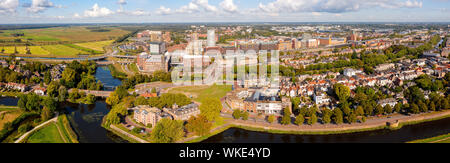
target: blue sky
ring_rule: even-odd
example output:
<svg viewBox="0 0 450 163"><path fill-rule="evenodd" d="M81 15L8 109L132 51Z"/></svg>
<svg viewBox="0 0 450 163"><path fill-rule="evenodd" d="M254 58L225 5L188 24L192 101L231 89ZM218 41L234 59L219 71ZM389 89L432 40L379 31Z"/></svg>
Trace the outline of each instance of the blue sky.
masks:
<svg viewBox="0 0 450 163"><path fill-rule="evenodd" d="M0 0L0 24L23 23L141 23L164 22L450 22L450 0Z"/></svg>

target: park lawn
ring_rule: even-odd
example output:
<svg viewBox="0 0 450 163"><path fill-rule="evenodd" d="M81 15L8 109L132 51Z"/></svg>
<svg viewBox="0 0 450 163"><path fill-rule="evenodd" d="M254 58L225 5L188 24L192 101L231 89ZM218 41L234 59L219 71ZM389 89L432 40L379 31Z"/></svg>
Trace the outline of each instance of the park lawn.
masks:
<svg viewBox="0 0 450 163"><path fill-rule="evenodd" d="M59 132L57 127L55 123L51 123L49 124L43 128L36 131L27 139L27 143L65 143Z"/></svg>
<svg viewBox="0 0 450 163"><path fill-rule="evenodd" d="M46 50L44 49L40 46L28 46L28 47L30 50L32 55L49 55L50 53ZM15 51L15 47L13 46L10 46L6 47L1 47L0 49L5 49L4 53L9 54L13 54ZM17 50L19 53L20 54L26 54L26 46L17 46Z"/></svg>
<svg viewBox="0 0 450 163"><path fill-rule="evenodd" d="M232 91L232 86L228 85L214 85L210 86L190 86L173 88L169 90L169 93L182 93L190 97L192 96L194 101L200 102L201 103L205 102L208 98L213 98L220 99L224 97L228 92Z"/></svg>
<svg viewBox="0 0 450 163"><path fill-rule="evenodd" d="M92 42L80 43L74 44L85 48L86 48L98 51L103 51L104 53L104 47L105 47L113 43L114 41L115 40L110 40L108 41L104 41Z"/></svg>
<svg viewBox="0 0 450 163"><path fill-rule="evenodd" d="M88 53L74 48L73 48L63 45L45 45L47 46L42 46L45 50L49 51L51 55L62 57L75 57L79 54L86 54Z"/></svg>
<svg viewBox="0 0 450 163"><path fill-rule="evenodd" d="M10 108L2 108L1 107L0 112L5 112L0 115L0 130L2 130L4 126L5 123L14 121L16 118L20 116L23 112L19 109L14 110L10 111Z"/></svg>
<svg viewBox="0 0 450 163"><path fill-rule="evenodd" d="M430 138L417 140L409 142L407 143L450 143L450 133L448 134L442 135Z"/></svg>

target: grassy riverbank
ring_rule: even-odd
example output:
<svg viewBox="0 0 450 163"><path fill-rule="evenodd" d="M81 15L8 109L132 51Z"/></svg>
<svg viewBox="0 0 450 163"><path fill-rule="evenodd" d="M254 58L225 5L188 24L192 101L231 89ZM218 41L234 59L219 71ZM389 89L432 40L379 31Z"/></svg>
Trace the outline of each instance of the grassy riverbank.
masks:
<svg viewBox="0 0 450 163"><path fill-rule="evenodd" d="M417 140L408 142L409 143L450 143L450 133L448 134L442 135L430 138Z"/></svg>

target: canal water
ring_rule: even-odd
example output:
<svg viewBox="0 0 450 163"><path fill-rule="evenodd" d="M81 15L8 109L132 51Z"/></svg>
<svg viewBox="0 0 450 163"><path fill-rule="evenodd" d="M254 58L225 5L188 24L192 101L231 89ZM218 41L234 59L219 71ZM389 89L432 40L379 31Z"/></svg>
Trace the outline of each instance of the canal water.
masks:
<svg viewBox="0 0 450 163"><path fill-rule="evenodd" d="M241 129L233 128L227 130L208 139L201 143L401 143L413 140L427 138L450 133L450 118L445 119L408 126L405 126L397 130L381 130L357 133L330 135L301 135L275 134L249 131ZM63 103L60 107L64 107L71 120L71 124L78 136L81 143L126 143L127 141L101 127L102 118L112 109L102 100L98 100L94 105ZM121 81L112 77L107 67L98 67L95 77L99 80L107 87L113 88L121 84ZM17 106L18 98L0 97L0 105Z"/></svg>
<svg viewBox="0 0 450 163"><path fill-rule="evenodd" d="M60 106L64 108L70 118L70 122L72 126L77 134L79 138L79 143L126 143L127 141L123 139L109 131L103 128L101 125L103 117L110 111L111 107L106 104L104 100L97 100L96 104L91 105L79 104L65 103L61 103ZM112 77L107 67L98 67L95 75L98 81L99 79L106 87L107 90L120 85L121 81ZM3 97L0 100L0 105L15 106L17 105L18 100L17 98Z"/></svg>
<svg viewBox="0 0 450 163"><path fill-rule="evenodd" d="M301 135L279 134L275 134L249 131L236 128L231 128L204 141L201 143L262 143L260 142L269 143L402 143L414 140L428 138L450 133L450 118L434 121L413 125L405 126L397 130L386 130L384 129L380 130L346 134L326 135Z"/></svg>

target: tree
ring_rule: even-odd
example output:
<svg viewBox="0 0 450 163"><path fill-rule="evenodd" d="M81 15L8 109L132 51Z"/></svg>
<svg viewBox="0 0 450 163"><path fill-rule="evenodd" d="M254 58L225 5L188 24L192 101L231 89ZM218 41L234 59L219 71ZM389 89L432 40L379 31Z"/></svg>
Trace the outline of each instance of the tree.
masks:
<svg viewBox="0 0 450 163"><path fill-rule="evenodd" d="M327 124L331 122L331 116L332 114L330 110L328 109L324 109L322 112L322 120L323 124Z"/></svg>
<svg viewBox="0 0 450 163"><path fill-rule="evenodd" d="M85 99L85 104L94 104L96 100L96 96L92 94L88 94Z"/></svg>
<svg viewBox="0 0 450 163"><path fill-rule="evenodd" d="M70 68L66 68L62 73L62 77L61 80L63 80L65 84L68 88L74 88L77 81L76 80L77 73L74 69Z"/></svg>
<svg viewBox="0 0 450 163"><path fill-rule="evenodd" d="M394 107L395 112L400 113L401 111L401 104L399 103L397 103Z"/></svg>
<svg viewBox="0 0 450 163"><path fill-rule="evenodd" d="M49 120L52 116L53 118L53 112L51 111L52 110L46 107L44 107L41 113L41 121L43 122Z"/></svg>
<svg viewBox="0 0 450 163"><path fill-rule="evenodd" d="M296 116L295 123L294 121L295 124L300 126L301 125L303 124L305 119L304 119L303 115L299 114L300 115Z"/></svg>
<svg viewBox="0 0 450 163"><path fill-rule="evenodd" d="M138 96L134 102L135 107L136 106L143 105L148 105L147 99L144 98L146 97L140 96L139 97Z"/></svg>
<svg viewBox="0 0 450 163"><path fill-rule="evenodd" d="M424 102L420 101L419 100L418 105L421 113L422 112L428 112L428 108L426 104Z"/></svg>
<svg viewBox="0 0 450 163"><path fill-rule="evenodd" d="M241 117L241 111L239 109L235 109L232 114L233 118L236 119L240 119Z"/></svg>
<svg viewBox="0 0 450 163"><path fill-rule="evenodd" d="M420 113L420 110L418 105L414 103L412 104L411 105L409 110L411 112L409 113L416 114Z"/></svg>
<svg viewBox="0 0 450 163"><path fill-rule="evenodd" d="M347 115L347 120L351 125L351 123L355 123L357 121L357 117L355 113L350 114L348 117Z"/></svg>
<svg viewBox="0 0 450 163"><path fill-rule="evenodd" d="M220 113L222 109L222 105L220 100L219 99L211 98L207 98L200 106L201 115L205 116L208 120L208 121L213 122L220 116Z"/></svg>
<svg viewBox="0 0 450 163"><path fill-rule="evenodd" d="M383 108L385 113L387 114L391 114L392 112L392 108L388 103L387 106L386 104L384 108Z"/></svg>
<svg viewBox="0 0 450 163"><path fill-rule="evenodd" d="M43 101L43 105L45 109L46 108L50 110L52 112L54 112L57 108L58 105L54 98L50 97L45 97Z"/></svg>
<svg viewBox="0 0 450 163"><path fill-rule="evenodd" d="M106 103L109 105L113 106L119 103L120 101L119 97L116 92L112 92L114 93L111 93L109 97L106 99Z"/></svg>
<svg viewBox="0 0 450 163"><path fill-rule="evenodd" d="M187 128L188 132L192 132L200 136L204 136L208 134L212 126L212 123L208 122L208 121L205 116L200 115L197 117L191 116L187 122L186 126L186 130Z"/></svg>
<svg viewBox="0 0 450 163"><path fill-rule="evenodd" d="M269 115L267 119L269 123L271 123L275 122L276 118L274 115L270 115L270 117Z"/></svg>
<svg viewBox="0 0 450 163"><path fill-rule="evenodd" d="M183 123L182 121L173 120L165 118L161 120L160 120L152 131L151 135L151 139L156 143L174 143L181 139L182 138L184 134Z"/></svg>
<svg viewBox="0 0 450 163"><path fill-rule="evenodd" d="M344 102L347 101L347 100L350 95L350 89L348 87L341 84L335 84L334 86L334 90L336 95L338 98L340 102Z"/></svg>
<svg viewBox="0 0 450 163"><path fill-rule="evenodd" d="M384 111L383 107L379 104L378 104L375 109L375 115L380 115L384 113Z"/></svg>
<svg viewBox="0 0 450 163"><path fill-rule="evenodd" d="M60 86L60 88L58 90L58 101L61 102L66 101L66 100L68 96L68 92L65 86Z"/></svg>
<svg viewBox="0 0 450 163"><path fill-rule="evenodd" d="M248 120L249 116L249 113L247 112L243 112L241 115L243 120Z"/></svg>
<svg viewBox="0 0 450 163"><path fill-rule="evenodd" d="M359 116L363 116L365 114L364 110L362 106L357 106L357 107L355 111L356 115Z"/></svg>
<svg viewBox="0 0 450 163"><path fill-rule="evenodd" d="M50 71L46 71L44 74L44 83L48 85L48 83L49 85L52 80L51 79L51 75Z"/></svg>
<svg viewBox="0 0 450 163"><path fill-rule="evenodd" d="M342 110L344 114L344 116L346 116L350 115L351 111L350 107L349 107L347 103L346 105L342 106Z"/></svg>
<svg viewBox="0 0 450 163"><path fill-rule="evenodd" d="M47 90L47 94L51 97L58 97L58 92L59 84L56 82L52 82L48 85Z"/></svg>
<svg viewBox="0 0 450 163"><path fill-rule="evenodd" d="M281 122L281 124L286 125L290 124L291 122L291 113L289 109L290 108L285 108L283 114L284 112Z"/></svg>
<svg viewBox="0 0 450 163"><path fill-rule="evenodd" d="M308 118L310 119L307 120L307 124L309 125L312 125L316 123L318 118L317 118L316 114L312 114L314 115L310 115L312 116Z"/></svg>
<svg viewBox="0 0 450 163"><path fill-rule="evenodd" d="M436 106L434 102L432 101L430 101L429 108L430 111L436 111Z"/></svg>
<svg viewBox="0 0 450 163"><path fill-rule="evenodd" d="M337 124L342 124L343 122L343 115L342 111L338 108L336 108L335 110L334 108L333 115L333 121Z"/></svg>

